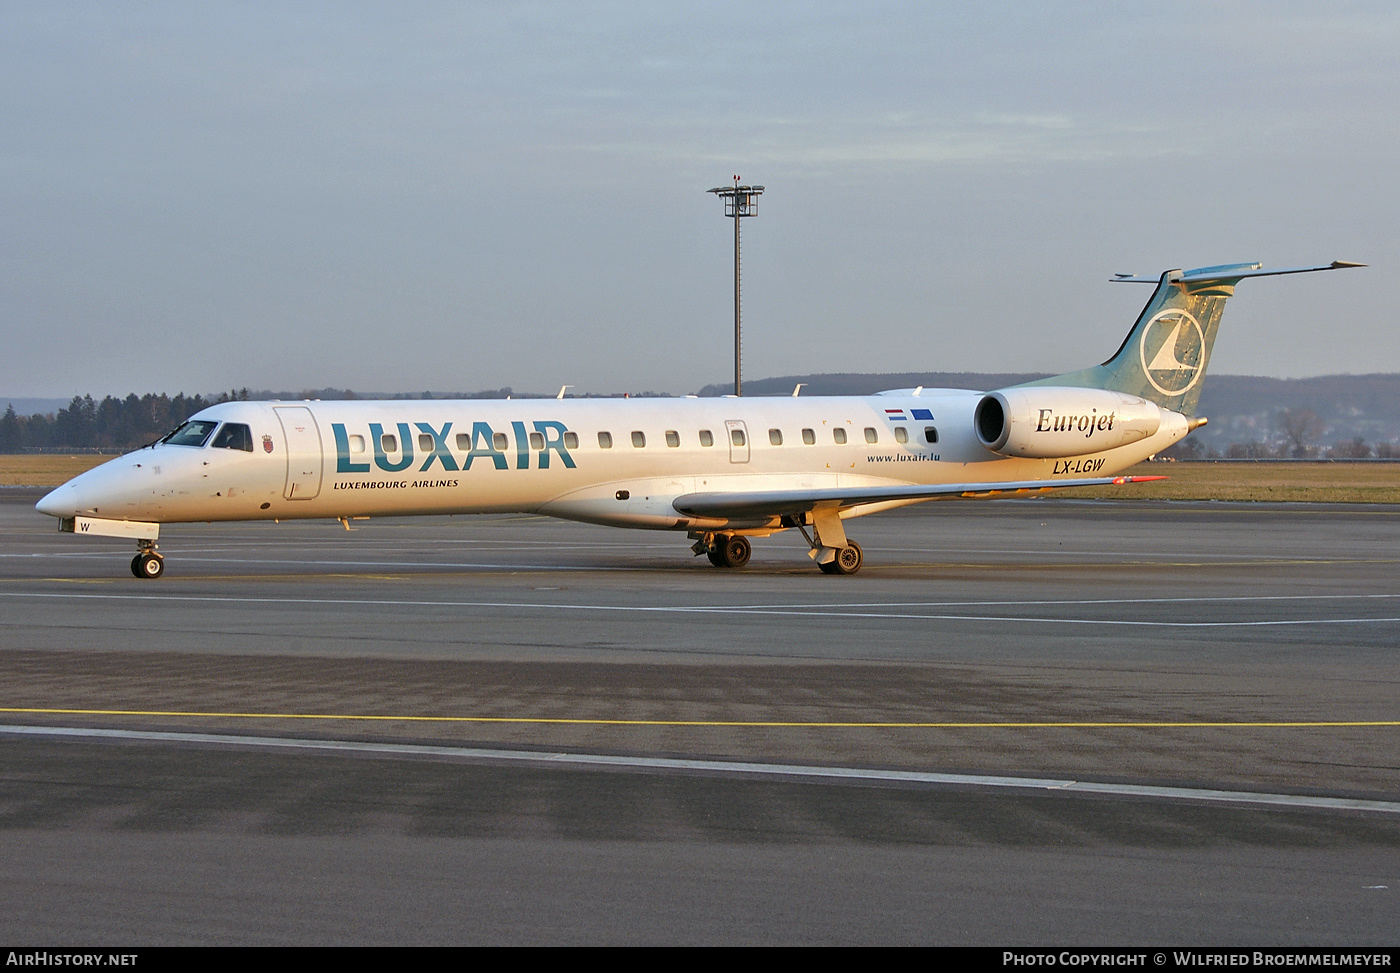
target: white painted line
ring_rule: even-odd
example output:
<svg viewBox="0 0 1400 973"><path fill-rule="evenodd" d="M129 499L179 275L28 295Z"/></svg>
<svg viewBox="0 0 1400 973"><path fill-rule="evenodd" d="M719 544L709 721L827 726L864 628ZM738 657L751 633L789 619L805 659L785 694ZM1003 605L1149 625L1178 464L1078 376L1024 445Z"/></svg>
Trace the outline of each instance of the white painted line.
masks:
<svg viewBox="0 0 1400 973"><path fill-rule="evenodd" d="M831 781L855 781L1037 791L1046 790L1078 794L1147 798L1204 803L1223 803L1400 814L1400 802L1334 797L1171 786L1120 784L1053 778L1038 778L715 760L625 756L570 752L544 752L447 746L285 738L222 734L12 725L0 725L0 736L80 740L110 740L364 754L440 758L564 767L583 767L694 772L756 778L794 778Z"/></svg>
<svg viewBox="0 0 1400 973"><path fill-rule="evenodd" d="M1121 626L1178 629L1220 629L1288 626L1389 624L1400 622L1400 616L1317 618L1287 618L1232 621L1190 621L1068 617L1045 615L976 614L896 611L853 611L853 607L887 607L878 603L772 606L652 605L404 599L220 596L208 595L114 592L40 592L0 591L0 597L63 600L116 600L132 602L253 604L262 605L325 605L341 607L412 607L469 608L572 612L591 611L628 614L696 614L858 619L892 621L949 621L1009 624ZM1198 601L1194 599L1130 599L1097 601L958 602L942 603L892 603L892 608L929 607L1085 606L1099 604L1150 604L1156 602ZM1261 598L1218 599L1237 603L1287 599L1269 596ZM1344 598L1390 598L1394 595L1358 595Z"/></svg>

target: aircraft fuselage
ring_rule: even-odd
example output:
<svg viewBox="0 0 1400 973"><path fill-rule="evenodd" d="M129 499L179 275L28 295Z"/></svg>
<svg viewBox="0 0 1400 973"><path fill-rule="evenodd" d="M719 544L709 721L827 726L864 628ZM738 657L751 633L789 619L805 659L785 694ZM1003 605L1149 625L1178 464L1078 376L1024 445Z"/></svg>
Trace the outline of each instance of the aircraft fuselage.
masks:
<svg viewBox="0 0 1400 973"><path fill-rule="evenodd" d="M158 523L506 512L527 512L616 526L685 530L778 527L776 517L703 517L684 514L672 505L674 498L695 493L788 491L883 485L1055 480L1110 476L1179 440L1188 432L1186 418L1170 413L1155 434L1125 446L1096 450L1094 422L1082 433L1084 453L1070 458L1008 458L989 451L973 433L973 412L983 393L957 390L923 390L919 393L854 397L566 399L229 402L202 411L190 420L247 426L251 446L218 447L212 432L200 446L160 443L103 464L51 493L39 506L45 513ZM840 516L856 516L916 500L894 500L846 508Z"/></svg>

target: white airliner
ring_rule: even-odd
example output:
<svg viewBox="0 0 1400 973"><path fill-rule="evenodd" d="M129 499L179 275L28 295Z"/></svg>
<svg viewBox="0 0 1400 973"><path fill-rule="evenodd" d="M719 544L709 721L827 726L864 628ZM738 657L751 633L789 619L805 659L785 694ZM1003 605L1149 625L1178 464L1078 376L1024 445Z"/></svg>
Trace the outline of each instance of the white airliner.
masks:
<svg viewBox="0 0 1400 973"><path fill-rule="evenodd" d="M750 560L750 539L792 529L801 532L817 565L828 574L853 574L862 567L862 550L846 536L844 520L921 501L1157 479L1115 475L1178 441L1206 421L1195 410L1224 303L1243 278L1363 266L1337 262L1269 271L1247 263L1164 273L1121 348L1102 366L989 392L916 388L859 397L228 402L203 410L159 442L83 473L42 498L36 509L59 519L60 531L136 539L138 550L130 565L137 578L160 578L165 567L156 545L161 524L302 518L356 519L379 516L525 512L612 526L684 531L715 566L742 567Z"/></svg>

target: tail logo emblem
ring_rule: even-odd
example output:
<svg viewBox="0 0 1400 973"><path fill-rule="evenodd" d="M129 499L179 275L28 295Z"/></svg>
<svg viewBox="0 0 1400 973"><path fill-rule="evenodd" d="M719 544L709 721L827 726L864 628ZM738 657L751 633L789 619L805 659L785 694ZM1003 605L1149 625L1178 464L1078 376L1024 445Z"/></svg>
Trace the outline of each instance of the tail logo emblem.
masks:
<svg viewBox="0 0 1400 973"><path fill-rule="evenodd" d="M1144 328L1140 342L1140 355L1144 373L1148 381L1158 392L1168 396L1180 395L1193 387L1202 375L1201 363L1205 343L1202 329L1195 317L1183 309L1171 308L1160 312L1150 320Z"/></svg>

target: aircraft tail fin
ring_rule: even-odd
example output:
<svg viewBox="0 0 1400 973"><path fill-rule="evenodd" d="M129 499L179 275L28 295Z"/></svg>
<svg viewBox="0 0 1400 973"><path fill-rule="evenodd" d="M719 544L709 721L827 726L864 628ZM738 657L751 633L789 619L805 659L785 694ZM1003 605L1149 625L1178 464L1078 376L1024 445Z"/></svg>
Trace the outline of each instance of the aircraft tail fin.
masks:
<svg viewBox="0 0 1400 973"><path fill-rule="evenodd" d="M1106 389L1135 395L1182 414L1195 417L1203 378L1217 333L1224 305L1241 279L1366 266L1359 263L1337 261L1322 265L1266 270L1259 263L1212 266L1187 271L1173 270L1162 273L1153 293L1119 350L1105 364L1024 384L1032 386L1058 386ZM1115 281L1151 283L1150 279L1118 274Z"/></svg>

